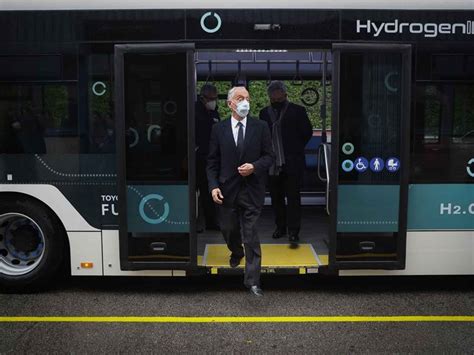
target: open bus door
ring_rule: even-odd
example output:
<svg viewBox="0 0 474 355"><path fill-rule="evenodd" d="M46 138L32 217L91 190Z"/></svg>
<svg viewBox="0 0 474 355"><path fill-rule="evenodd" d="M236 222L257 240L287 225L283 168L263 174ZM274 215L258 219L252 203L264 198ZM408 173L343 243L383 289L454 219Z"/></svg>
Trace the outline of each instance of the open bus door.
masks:
<svg viewBox="0 0 474 355"><path fill-rule="evenodd" d="M182 44L121 44L115 46L115 103L117 126L117 161L119 208L120 258L122 270L166 269L188 269L196 266L194 132L195 71L194 60L194 45Z"/></svg>
<svg viewBox="0 0 474 355"><path fill-rule="evenodd" d="M411 63L411 46L386 44L333 44L333 101L331 183L331 227L329 265L336 269L405 269L408 188Z"/></svg>

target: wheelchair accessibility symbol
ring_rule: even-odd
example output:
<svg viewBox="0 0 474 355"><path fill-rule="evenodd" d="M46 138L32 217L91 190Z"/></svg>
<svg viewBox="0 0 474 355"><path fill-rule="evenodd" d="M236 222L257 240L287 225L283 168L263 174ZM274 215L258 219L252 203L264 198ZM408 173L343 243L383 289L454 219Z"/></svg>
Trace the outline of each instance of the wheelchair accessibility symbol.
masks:
<svg viewBox="0 0 474 355"><path fill-rule="evenodd" d="M159 224L166 220L168 217L170 210L169 203L165 201L162 195L156 194L150 194L144 197L143 197L139 205L139 211L140 215L147 223L152 224ZM151 200L164 201L163 205L164 212L160 217L158 214L153 207L152 207L147 203ZM150 218L145 212L145 205L148 205L159 218Z"/></svg>
<svg viewBox="0 0 474 355"><path fill-rule="evenodd" d="M211 34L217 32L221 27L222 23L221 18L217 13L213 12L207 12L201 17L200 24L202 29L206 32ZM210 16L214 17L217 22L214 28L210 28L206 26L205 22L208 17L210 17Z"/></svg>
<svg viewBox="0 0 474 355"><path fill-rule="evenodd" d="M367 170L369 166L368 160L367 159L363 157L358 157L354 162L354 168L359 172L363 172Z"/></svg>

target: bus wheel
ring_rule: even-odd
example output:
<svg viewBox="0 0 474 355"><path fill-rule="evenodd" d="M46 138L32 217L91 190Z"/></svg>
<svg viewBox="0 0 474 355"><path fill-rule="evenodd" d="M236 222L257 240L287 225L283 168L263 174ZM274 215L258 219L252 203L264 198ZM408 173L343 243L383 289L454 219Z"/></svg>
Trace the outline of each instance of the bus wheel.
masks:
<svg viewBox="0 0 474 355"><path fill-rule="evenodd" d="M0 289L4 292L34 292L44 287L57 273L63 261L65 246L65 232L56 216L35 200L21 197L3 199L0 194Z"/></svg>

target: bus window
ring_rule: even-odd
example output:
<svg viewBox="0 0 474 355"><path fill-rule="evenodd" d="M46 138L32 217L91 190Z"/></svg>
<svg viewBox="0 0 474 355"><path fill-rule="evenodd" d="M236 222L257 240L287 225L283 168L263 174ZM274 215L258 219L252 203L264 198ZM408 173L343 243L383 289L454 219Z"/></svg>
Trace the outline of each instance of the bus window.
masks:
<svg viewBox="0 0 474 355"><path fill-rule="evenodd" d="M0 153L33 154L57 153L55 154L79 153L79 146L77 112L77 94L75 84L21 84L11 83L0 85L0 122L1 128Z"/></svg>
<svg viewBox="0 0 474 355"><path fill-rule="evenodd" d="M466 168L467 164L474 156L474 84L445 82L447 83L440 83L419 84L417 88L416 108L414 120L414 129L413 160L411 166L411 181L416 182L472 182L472 177L468 175Z"/></svg>

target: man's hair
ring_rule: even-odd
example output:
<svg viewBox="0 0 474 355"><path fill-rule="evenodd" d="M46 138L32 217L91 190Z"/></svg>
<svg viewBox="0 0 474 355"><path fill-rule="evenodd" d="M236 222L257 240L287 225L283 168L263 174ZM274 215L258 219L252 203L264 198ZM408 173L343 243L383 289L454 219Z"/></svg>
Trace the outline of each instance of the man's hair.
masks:
<svg viewBox="0 0 474 355"><path fill-rule="evenodd" d="M236 89L241 88L247 89L246 88L246 87L242 85L238 85L233 87L228 91L227 100L228 101L232 100L233 97L235 93Z"/></svg>
<svg viewBox="0 0 474 355"><path fill-rule="evenodd" d="M270 96L273 92L277 91L281 91L286 94L287 93L287 89L285 84L281 81L277 80L273 81L271 81L267 88L267 94Z"/></svg>
<svg viewBox="0 0 474 355"><path fill-rule="evenodd" d="M207 83L203 85L200 90L200 95L203 96L209 93L217 93L217 88L213 84Z"/></svg>

